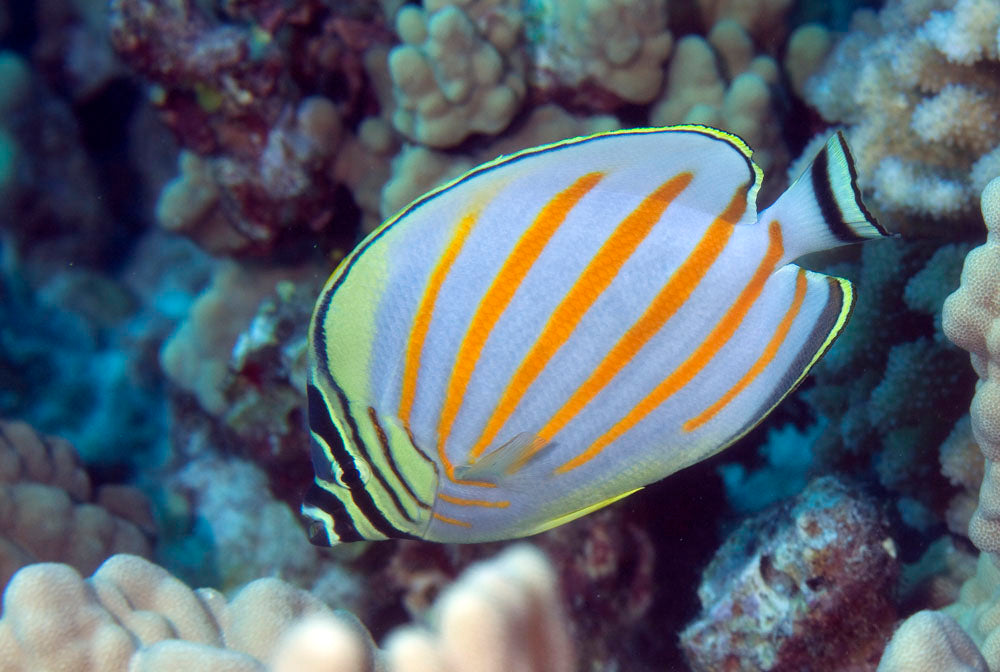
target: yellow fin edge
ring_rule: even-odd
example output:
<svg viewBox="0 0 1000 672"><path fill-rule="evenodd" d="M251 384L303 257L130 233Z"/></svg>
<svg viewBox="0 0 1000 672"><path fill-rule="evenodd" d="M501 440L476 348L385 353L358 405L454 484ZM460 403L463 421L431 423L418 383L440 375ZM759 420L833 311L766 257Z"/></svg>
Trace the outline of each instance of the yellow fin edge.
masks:
<svg viewBox="0 0 1000 672"><path fill-rule="evenodd" d="M853 284L848 280L840 277L827 275L827 277L837 282L842 290L844 299L840 311L832 329L828 333L824 341L811 359L796 379L780 398L755 422L716 450L705 455L702 459L712 456L731 446L745 436L762 422L766 418L793 392L794 392L815 365L829 349L845 327L852 312L856 298L853 288Z"/></svg>
<svg viewBox="0 0 1000 672"><path fill-rule="evenodd" d="M599 132L583 136L578 136L527 148L485 162L419 196L373 230L349 253L339 262L325 284L321 296L331 288L343 272L364 250L388 228L422 203L474 176L516 159L532 154L545 152L557 147L574 144L605 136L683 131L696 132L725 141L742 154L751 166L754 176L754 181L748 192L748 202L755 202L756 194L763 179L763 171L752 159L753 151L745 141L735 134L712 127L696 124L681 124L661 127L642 127Z"/></svg>
<svg viewBox="0 0 1000 672"><path fill-rule="evenodd" d="M629 496L642 489L645 486L642 486L580 509L563 515L547 521L537 527L525 532L524 536L528 536L543 532L574 520Z"/></svg>

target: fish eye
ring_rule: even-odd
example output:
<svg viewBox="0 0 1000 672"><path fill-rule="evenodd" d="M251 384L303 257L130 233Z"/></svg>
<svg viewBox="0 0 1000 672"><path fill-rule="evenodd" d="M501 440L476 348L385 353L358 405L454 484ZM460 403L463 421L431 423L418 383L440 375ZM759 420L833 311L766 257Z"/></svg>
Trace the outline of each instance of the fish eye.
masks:
<svg viewBox="0 0 1000 672"><path fill-rule="evenodd" d="M359 473L361 485L366 485L372 474L371 466L366 462L362 460L355 460L354 465ZM335 467L334 479L336 484L341 487L349 488L352 486L344 482L343 475L343 471L337 464Z"/></svg>

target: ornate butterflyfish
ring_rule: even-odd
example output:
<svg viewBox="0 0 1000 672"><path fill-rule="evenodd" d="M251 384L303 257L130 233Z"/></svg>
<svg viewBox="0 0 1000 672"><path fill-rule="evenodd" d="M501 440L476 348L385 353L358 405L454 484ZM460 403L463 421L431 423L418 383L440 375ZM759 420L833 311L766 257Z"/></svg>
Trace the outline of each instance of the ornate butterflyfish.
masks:
<svg viewBox="0 0 1000 672"><path fill-rule="evenodd" d="M319 297L310 326L308 408L315 479L302 508L315 544L391 538L419 538L443 542L474 542L527 536L577 518L718 452L742 437L795 388L843 329L855 298L851 283L791 263L804 254L887 235L862 203L850 152L841 134L833 135L806 171L769 207L758 214L755 199L763 176L746 143L729 132L688 125L609 132L544 145L493 160L422 196L367 236L336 268Z"/></svg>

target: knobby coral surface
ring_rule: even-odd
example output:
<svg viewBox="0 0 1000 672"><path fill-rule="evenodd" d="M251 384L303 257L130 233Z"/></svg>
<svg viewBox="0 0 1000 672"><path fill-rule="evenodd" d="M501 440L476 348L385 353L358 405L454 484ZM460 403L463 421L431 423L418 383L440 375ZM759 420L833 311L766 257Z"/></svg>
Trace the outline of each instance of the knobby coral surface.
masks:
<svg viewBox="0 0 1000 672"><path fill-rule="evenodd" d="M1000 355L1000 275L997 271L1000 261L1000 178L996 178L983 189L981 204L983 219L989 232L985 243L970 252L965 261L960 288L950 296L944 304L943 321L945 334L956 344L969 351L973 367L980 379L970 410L972 434L987 460L978 505L969 527L970 538L983 551L992 554L1000 561L1000 467L996 466L1000 458Z"/></svg>
<svg viewBox="0 0 1000 672"><path fill-rule="evenodd" d="M30 563L44 561L63 562L81 572L91 572L108 556L115 553L129 553L150 556L153 524L148 502L138 490L123 486L105 486L99 489L93 488L71 445L62 439L41 435L24 422L0 421L0 583L5 585L15 571Z"/></svg>
<svg viewBox="0 0 1000 672"><path fill-rule="evenodd" d="M350 614L334 611L311 594L277 579L257 579L229 599L213 589L192 590L162 568L134 555L111 556L88 580L66 564L36 564L19 571L5 592L0 631L1 668L13 672L156 672L180 669L231 672L499 672L518 669L524 672L572 672L575 659L553 572L544 555L524 544L470 569L439 598L429 625L404 627L388 636L385 653L376 650L369 634Z"/></svg>

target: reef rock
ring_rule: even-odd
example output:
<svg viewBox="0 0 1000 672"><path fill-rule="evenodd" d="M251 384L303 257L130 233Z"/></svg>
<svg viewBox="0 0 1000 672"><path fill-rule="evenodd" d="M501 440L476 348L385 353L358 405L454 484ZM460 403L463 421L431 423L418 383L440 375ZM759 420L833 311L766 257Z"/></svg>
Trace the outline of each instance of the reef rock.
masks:
<svg viewBox="0 0 1000 672"><path fill-rule="evenodd" d="M884 641L897 614L890 598L898 571L894 542L888 535L886 520L876 505L855 488L830 476L814 480L799 496L773 507L740 525L723 544L704 573L698 592L703 612L680 634L681 646L693 670L759 671L848 670L873 670Z"/></svg>

